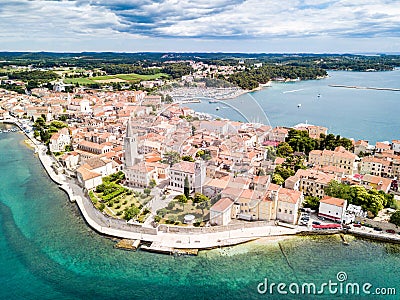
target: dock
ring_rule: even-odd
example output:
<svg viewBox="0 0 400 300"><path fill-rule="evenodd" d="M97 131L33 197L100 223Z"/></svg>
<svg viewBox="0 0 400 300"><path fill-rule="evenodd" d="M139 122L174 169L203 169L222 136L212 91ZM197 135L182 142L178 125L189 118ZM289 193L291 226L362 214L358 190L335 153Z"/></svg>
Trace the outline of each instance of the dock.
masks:
<svg viewBox="0 0 400 300"><path fill-rule="evenodd" d="M164 254L175 255L179 256L182 255L186 255L197 256L199 250L197 249L176 248L161 245L161 243L157 242L152 242L151 246L143 245L141 246L141 250L143 250L151 252Z"/></svg>
<svg viewBox="0 0 400 300"><path fill-rule="evenodd" d="M139 240L121 239L118 243L114 245L114 247L119 249L135 251L137 250L139 246L141 241Z"/></svg>

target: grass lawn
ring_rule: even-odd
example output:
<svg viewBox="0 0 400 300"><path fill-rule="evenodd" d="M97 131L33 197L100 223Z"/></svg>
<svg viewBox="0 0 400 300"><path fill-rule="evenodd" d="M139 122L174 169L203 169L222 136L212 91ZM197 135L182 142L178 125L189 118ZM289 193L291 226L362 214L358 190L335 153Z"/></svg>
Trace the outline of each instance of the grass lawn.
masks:
<svg viewBox="0 0 400 300"><path fill-rule="evenodd" d="M195 216L195 221L205 220L209 219L209 211L210 205L204 209L204 215L200 208L196 208L198 204L193 202L189 200L184 206L184 208L182 211L182 204L174 200L169 203L175 203L174 204L174 208L169 208L173 205L171 204L166 208L167 213L165 215L161 220L160 223L166 223L167 220L171 221L175 221L175 225L182 225L184 220L184 215L191 214Z"/></svg>
<svg viewBox="0 0 400 300"><path fill-rule="evenodd" d="M116 77L124 80L131 81L152 80L157 79L163 77L168 77L168 74L164 73L159 73L152 75L143 75L137 74L131 73L133 74L118 74L114 76Z"/></svg>
<svg viewBox="0 0 400 300"><path fill-rule="evenodd" d="M107 202L102 201L102 193L96 193L94 190L93 197L98 201L94 201L97 209L100 209L101 203L105 204L104 212L112 217L122 219L124 214L124 210L131 207L132 205L140 208L146 204L151 198L141 193L139 193L128 195L126 192L114 198Z"/></svg>
<svg viewBox="0 0 400 300"><path fill-rule="evenodd" d="M88 78L84 77L79 77L81 78L66 78L62 81L67 84L76 84L76 83L84 85L87 84L91 84L95 83L95 82Z"/></svg>
<svg viewBox="0 0 400 300"><path fill-rule="evenodd" d="M118 79L124 80L133 83L137 83L144 80L152 80L157 79L163 77L168 77L168 74L164 73L159 73L152 75L143 75L132 73L130 74L124 74L108 75L93 77L87 78L89 77L69 78L65 78L64 81L67 84L76 84L76 83L84 85L87 84L92 84L97 82L98 81L105 81L109 80Z"/></svg>

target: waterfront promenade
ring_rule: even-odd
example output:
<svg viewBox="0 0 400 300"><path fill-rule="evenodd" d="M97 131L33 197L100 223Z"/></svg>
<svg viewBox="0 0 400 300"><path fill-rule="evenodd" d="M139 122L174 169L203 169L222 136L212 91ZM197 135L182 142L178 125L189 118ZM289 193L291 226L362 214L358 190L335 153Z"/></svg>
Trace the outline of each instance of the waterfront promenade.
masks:
<svg viewBox="0 0 400 300"><path fill-rule="evenodd" d="M116 219L108 216L96 209L82 187L78 185L76 180L55 172L55 168L58 164L53 157L46 154L47 147L35 139L33 135L25 132L26 136L30 139L43 166L50 178L63 190L67 193L70 201L76 203L86 223L93 229L99 233L108 236L126 239L147 241L148 242L155 242L160 249L165 248L205 249L210 248L228 246L242 243L265 237L287 236L299 234L299 232L306 233L313 230L311 228L291 226L292 227L278 226L273 222L247 222L226 226L204 227L200 228L194 227L185 227L161 225L154 227L147 223L143 224L132 224L120 219ZM378 240L400 242L400 236L394 236L384 233L378 233L371 230L367 232L363 230L354 229L347 232L352 234ZM21 127L17 120L8 120L5 122L14 124Z"/></svg>
<svg viewBox="0 0 400 300"><path fill-rule="evenodd" d="M74 179L69 179L63 174L56 174L52 166L55 162L52 157L46 154L46 147L42 145L36 145L38 156L44 168L52 180L60 186L68 195L71 201L77 204L85 220L89 226L98 232L105 235L119 238L155 242L161 247L180 248L194 248L199 249L219 247L233 245L249 241L263 237L289 235L295 235L298 231L294 228L289 228L281 226L269 225L262 223L251 226L236 226L231 230L220 230L216 227L204 228L204 233L201 232L203 228L190 228L186 227L184 231L180 233L178 227L163 226L163 230L151 227L145 227L141 225L129 224L124 220L116 219L106 216L96 209L84 192Z"/></svg>

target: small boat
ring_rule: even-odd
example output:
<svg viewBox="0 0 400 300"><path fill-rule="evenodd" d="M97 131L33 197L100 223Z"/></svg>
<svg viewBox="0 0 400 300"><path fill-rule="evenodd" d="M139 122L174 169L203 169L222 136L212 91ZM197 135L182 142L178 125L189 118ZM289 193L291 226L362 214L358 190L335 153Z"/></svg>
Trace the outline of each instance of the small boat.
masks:
<svg viewBox="0 0 400 300"><path fill-rule="evenodd" d="M317 97L320 98L321 96L321 94L318 94Z"/></svg>
<svg viewBox="0 0 400 300"><path fill-rule="evenodd" d="M301 106L301 104L298 104L297 107L300 108Z"/></svg>
<svg viewBox="0 0 400 300"><path fill-rule="evenodd" d="M221 108L217 107L216 106L216 110L219 110Z"/></svg>
<svg viewBox="0 0 400 300"><path fill-rule="evenodd" d="M217 103L217 101L215 100L209 100L209 103Z"/></svg>

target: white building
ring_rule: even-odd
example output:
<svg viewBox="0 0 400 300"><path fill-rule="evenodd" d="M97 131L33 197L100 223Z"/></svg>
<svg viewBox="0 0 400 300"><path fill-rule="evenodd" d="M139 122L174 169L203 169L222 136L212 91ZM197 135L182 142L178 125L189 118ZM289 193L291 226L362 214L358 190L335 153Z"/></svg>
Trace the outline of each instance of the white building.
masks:
<svg viewBox="0 0 400 300"><path fill-rule="evenodd" d="M299 208L304 199L303 193L299 191L291 190L284 188L280 188L278 192L277 212L276 219L288 223L293 224L297 224L298 212Z"/></svg>
<svg viewBox="0 0 400 300"><path fill-rule="evenodd" d="M226 225L231 221L232 217L232 207L234 203L230 198L222 198L211 207L210 212L210 224L213 225Z"/></svg>
<svg viewBox="0 0 400 300"><path fill-rule="evenodd" d="M202 188L205 182L206 176L206 169L203 161L190 162L186 161L182 161L173 165L170 169L170 188L177 191L183 193L184 191L186 177L189 187L189 193L196 192L202 192Z"/></svg>
<svg viewBox="0 0 400 300"><path fill-rule="evenodd" d="M324 196L320 201L318 216L335 221L342 222L344 218L347 206L347 200L337 198L328 196Z"/></svg>
<svg viewBox="0 0 400 300"><path fill-rule="evenodd" d="M395 153L400 153L400 140L392 140L392 151L393 149Z"/></svg>
<svg viewBox="0 0 400 300"><path fill-rule="evenodd" d="M62 128L61 130L53 134L51 138L50 139L49 147L51 152L61 152L65 151L65 146L70 145L71 143L71 139L68 128Z"/></svg>

